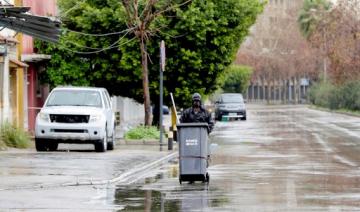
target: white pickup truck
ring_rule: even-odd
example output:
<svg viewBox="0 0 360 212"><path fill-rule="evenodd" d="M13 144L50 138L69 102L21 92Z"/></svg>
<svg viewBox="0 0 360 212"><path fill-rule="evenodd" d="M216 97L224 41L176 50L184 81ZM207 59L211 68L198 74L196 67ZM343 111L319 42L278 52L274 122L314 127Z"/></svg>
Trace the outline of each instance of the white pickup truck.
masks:
<svg viewBox="0 0 360 212"><path fill-rule="evenodd" d="M35 131L35 143L37 151L56 151L59 143L79 143L94 144L96 152L103 152L114 149L115 145L115 116L112 108L109 94L105 88L85 87L70 87L58 87L52 90L47 99L43 107L36 118Z"/></svg>

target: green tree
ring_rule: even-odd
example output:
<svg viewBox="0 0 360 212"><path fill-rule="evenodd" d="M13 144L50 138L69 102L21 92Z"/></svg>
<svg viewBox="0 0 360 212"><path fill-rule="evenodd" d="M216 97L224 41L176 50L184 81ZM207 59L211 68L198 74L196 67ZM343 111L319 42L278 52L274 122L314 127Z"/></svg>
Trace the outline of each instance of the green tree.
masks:
<svg viewBox="0 0 360 212"><path fill-rule="evenodd" d="M237 50L248 33L249 29L263 9L263 3L257 0L194 0L187 4L182 0L173 1L172 4L182 5L177 7L168 7L151 22L150 31L146 46L147 55L150 62L148 69L150 94L153 104L157 104L159 99L159 42L164 39L166 46L166 70L164 74L164 84L165 104L171 100L167 97L170 92L174 94L177 105L186 106L192 93L197 92L204 94L212 93L217 87L216 79L233 61ZM52 85L67 84L102 86L107 88L111 94L131 97L143 103L141 57L139 43L134 38L135 31L129 23L124 5L117 0L88 0L77 2L70 0L59 0L59 5L63 19L64 33L58 45L53 45L38 43L37 46L40 52L51 54L52 58L47 69L47 78ZM149 1L139 0L138 7L145 7ZM159 1L159 5L163 7L165 1ZM158 9L156 4L154 10Z"/></svg>
<svg viewBox="0 0 360 212"><path fill-rule="evenodd" d="M244 93L249 85L252 72L252 68L247 66L231 65L224 73L223 79L223 83L222 88L224 92L235 93Z"/></svg>

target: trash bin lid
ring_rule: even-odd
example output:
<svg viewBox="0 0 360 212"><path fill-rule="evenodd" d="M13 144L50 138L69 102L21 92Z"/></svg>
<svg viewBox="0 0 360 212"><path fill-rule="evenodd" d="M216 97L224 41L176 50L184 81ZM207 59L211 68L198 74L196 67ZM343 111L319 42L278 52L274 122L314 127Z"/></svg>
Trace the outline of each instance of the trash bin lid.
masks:
<svg viewBox="0 0 360 212"><path fill-rule="evenodd" d="M183 123L177 124L177 128L190 127L203 127L207 128L208 126L208 124L204 122L197 123L193 122L195 123Z"/></svg>

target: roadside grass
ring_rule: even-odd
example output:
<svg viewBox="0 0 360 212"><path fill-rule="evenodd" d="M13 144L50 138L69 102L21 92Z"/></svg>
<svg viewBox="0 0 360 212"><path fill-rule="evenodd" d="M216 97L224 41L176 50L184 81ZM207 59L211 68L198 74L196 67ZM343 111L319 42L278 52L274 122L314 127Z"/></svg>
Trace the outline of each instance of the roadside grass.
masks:
<svg viewBox="0 0 360 212"><path fill-rule="evenodd" d="M4 123L0 128L0 146L3 150L7 147L20 148L25 148L29 147L30 143L30 135L25 131L16 127L15 127L8 123Z"/></svg>
<svg viewBox="0 0 360 212"><path fill-rule="evenodd" d="M335 85L330 82L326 82L322 81L323 82L316 83L310 88L309 92L309 96L310 102L317 106L328 108L334 111L343 111L353 113L353 112L357 113L360 109L360 81L350 81L345 83L341 85Z"/></svg>
<svg viewBox="0 0 360 212"><path fill-rule="evenodd" d="M128 140L134 139L132 140L136 140L155 139L159 139L160 137L159 130L154 126L146 127L148 126L139 126L137 127L132 129L127 132L126 133L124 137Z"/></svg>
<svg viewBox="0 0 360 212"><path fill-rule="evenodd" d="M335 111L344 113L348 113L353 115L360 116L360 111L356 111L345 109L338 109L340 110L335 110Z"/></svg>
<svg viewBox="0 0 360 212"><path fill-rule="evenodd" d="M5 150L7 148L5 143L0 136L0 151L3 150Z"/></svg>
<svg viewBox="0 0 360 212"><path fill-rule="evenodd" d="M360 111L356 111L347 109L335 109L333 110L326 107L323 107L315 105L311 105L310 108L324 111L333 112L344 114L356 116L359 116L360 118Z"/></svg>

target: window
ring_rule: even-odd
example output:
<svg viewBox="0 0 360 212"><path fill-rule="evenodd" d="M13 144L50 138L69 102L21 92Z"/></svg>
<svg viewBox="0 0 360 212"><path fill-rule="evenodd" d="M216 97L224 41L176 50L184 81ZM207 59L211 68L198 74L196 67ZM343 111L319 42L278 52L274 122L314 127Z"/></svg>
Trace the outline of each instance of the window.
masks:
<svg viewBox="0 0 360 212"><path fill-rule="evenodd" d="M110 108L110 103L108 97L104 91L102 93L104 97L105 108L107 109Z"/></svg>
<svg viewBox="0 0 360 212"><path fill-rule="evenodd" d="M98 107L102 108L101 96L99 92L98 91L82 90L57 90L52 93L46 105L47 106L81 106Z"/></svg>
<svg viewBox="0 0 360 212"><path fill-rule="evenodd" d="M111 98L107 90L104 91L106 95L106 97L108 100L110 106L111 108Z"/></svg>

